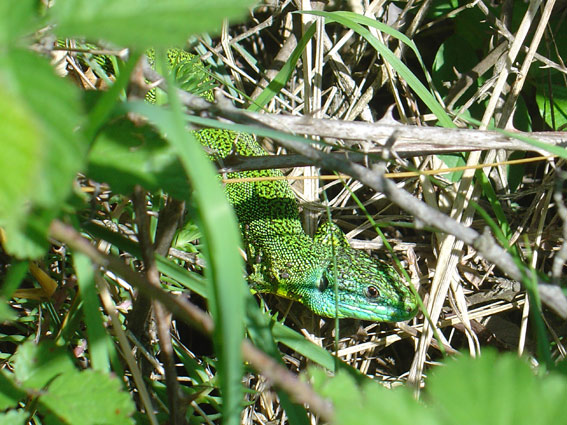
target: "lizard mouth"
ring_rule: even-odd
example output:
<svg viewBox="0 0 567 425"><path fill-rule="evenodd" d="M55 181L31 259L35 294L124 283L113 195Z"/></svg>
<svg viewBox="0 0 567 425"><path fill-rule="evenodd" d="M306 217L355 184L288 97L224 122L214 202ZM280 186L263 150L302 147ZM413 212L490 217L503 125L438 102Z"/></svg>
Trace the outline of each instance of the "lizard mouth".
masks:
<svg viewBox="0 0 567 425"><path fill-rule="evenodd" d="M414 317L418 311L418 305L416 301L412 296L404 300L400 300L397 304L389 303L368 303L366 299L355 302L351 299L347 302L341 300L336 304L333 298L329 297L323 309L319 309L318 314L330 318L356 318L362 320L381 322L385 321L392 322L399 322L408 320Z"/></svg>
<svg viewBox="0 0 567 425"><path fill-rule="evenodd" d="M356 317L362 320L375 321L385 321L396 322L409 320L415 316L418 310L417 303L407 303L403 306L377 305L371 307L365 306L364 307L353 305L338 305L338 317L343 318ZM332 317L336 317L334 313Z"/></svg>

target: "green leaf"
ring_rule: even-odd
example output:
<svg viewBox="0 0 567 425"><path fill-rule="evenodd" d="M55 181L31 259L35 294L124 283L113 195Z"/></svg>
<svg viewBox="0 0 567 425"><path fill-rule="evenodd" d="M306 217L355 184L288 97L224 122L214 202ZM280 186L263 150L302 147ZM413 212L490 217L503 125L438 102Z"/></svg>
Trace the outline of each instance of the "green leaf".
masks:
<svg viewBox="0 0 567 425"><path fill-rule="evenodd" d="M182 250L186 252L197 252L197 248L193 243L202 236L200 231L194 222L188 221L178 232L176 236L172 245L175 248Z"/></svg>
<svg viewBox="0 0 567 425"><path fill-rule="evenodd" d="M5 227L7 237L5 246L8 252L19 257L35 257L40 256L47 245L45 239L50 220L57 215L63 202L70 192L75 175L81 167L87 147L77 129L80 124L80 107L76 90L67 82L56 76L47 61L26 50L12 48L0 57L0 78L3 82L0 95L0 114L3 118L0 124L0 131L3 136L3 151L0 157L0 225Z"/></svg>
<svg viewBox="0 0 567 425"><path fill-rule="evenodd" d="M567 87L556 85L552 85L549 89L542 87L538 87L538 92L536 98L540 113L548 126L555 130L564 130L567 125ZM552 97L550 97L550 93L553 93Z"/></svg>
<svg viewBox="0 0 567 425"><path fill-rule="evenodd" d="M0 425L25 425L30 414L24 410L12 410L5 413L0 413Z"/></svg>
<svg viewBox="0 0 567 425"><path fill-rule="evenodd" d="M15 376L17 380L21 382L23 388L28 388L37 390L41 389L56 377L61 374L76 370L69 354L65 348L57 346L53 341L43 341L37 344L30 340L22 344L18 349L14 357L15 367Z"/></svg>
<svg viewBox="0 0 567 425"><path fill-rule="evenodd" d="M0 324L4 322L9 321L16 320L17 316L13 310L10 307L7 301L7 300L0 296Z"/></svg>
<svg viewBox="0 0 567 425"><path fill-rule="evenodd" d="M137 126L128 119L117 119L103 129L97 138L89 155L88 171L87 175L97 181L108 183L115 192L127 195L131 194L135 185L140 184L147 190L153 192L163 189L171 195L178 199L190 199L190 189L182 167L175 152L167 142L149 125Z"/></svg>
<svg viewBox="0 0 567 425"><path fill-rule="evenodd" d="M453 19L453 23L456 35L466 40L468 46L477 51L481 51L485 49L486 44L490 39L490 25L479 8L459 8L460 12ZM522 16L526 9L524 3L523 7L518 4L520 6L513 9L516 14L521 9L523 9ZM454 6L454 10L458 8L458 6Z"/></svg>
<svg viewBox="0 0 567 425"><path fill-rule="evenodd" d="M510 353L502 355L487 349L480 358L475 359L465 356L449 360L445 366L436 368L426 382L426 391L421 402L416 401L407 387L386 389L374 381L366 380L357 385L353 378L341 371L332 379L322 371L314 368L309 370L315 390L332 401L335 408L335 424L382 424L415 425L417 417L420 424L467 425L489 424L500 425L542 425L552 423L556 425L567 424L567 417L563 413L563 404L567 394L567 380L565 376L552 373L537 377L526 361Z"/></svg>
<svg viewBox="0 0 567 425"><path fill-rule="evenodd" d="M564 377L554 375L536 377L527 362L512 354L501 355L493 351L487 350L477 359L464 356L448 363L445 367L437 368L427 382L427 387L431 406L436 410L445 424L456 424L463 425L488 423L498 425L532 425L553 423L557 425L567 423L567 417L562 413L564 400L567 396L567 382Z"/></svg>
<svg viewBox="0 0 567 425"><path fill-rule="evenodd" d="M431 411L424 406L416 402L408 388L399 386L393 389L387 389L375 381L368 379L364 380L361 384L357 384L353 378L346 373L341 371L335 377L330 378L320 370L313 368L309 370L316 391L333 402L335 409L335 425L348 425L352 424L363 425L415 425L417 417L420 425L431 425L441 423L433 415Z"/></svg>
<svg viewBox="0 0 567 425"><path fill-rule="evenodd" d="M20 227L28 209L26 202L28 194L33 190L35 180L38 176L38 171L40 167L41 135L40 125L33 117L31 112L20 97L3 84L0 89L2 92L0 96L0 132L3 136L3 151L0 157L0 225L6 226L7 236L6 247L11 253L10 244L10 232ZM2 63L0 58L0 75L3 74Z"/></svg>
<svg viewBox="0 0 567 425"><path fill-rule="evenodd" d="M213 1L187 0L114 0L110 2L106 0L57 1L51 11L53 22L57 24L54 30L59 37L84 37L95 40L103 39L122 46L135 47L142 51L151 46L158 48L184 45L189 35L203 32L216 31L221 27L222 20L226 18L233 19L243 17L248 7L253 3L249 0L217 0Z"/></svg>
<svg viewBox="0 0 567 425"><path fill-rule="evenodd" d="M127 62L121 66L114 69L119 69L116 81L112 84L108 90L99 95L100 92L93 96L85 94L84 98L87 105L91 106L88 113L87 122L84 129L85 139L90 143L93 141L100 130L111 118L112 113L128 85L133 71L140 58L141 53L137 52L131 52L130 56ZM95 98L98 101L94 102Z"/></svg>
<svg viewBox="0 0 567 425"><path fill-rule="evenodd" d="M467 72L471 69L479 62L475 50L468 43L466 39L458 35L453 35L445 40L440 46L436 54L433 64L433 77L440 92L446 94L449 90L449 84L454 82L458 77L458 75ZM480 84L477 80L476 84L472 84L468 91L471 96ZM470 96L462 96L461 99L466 99Z"/></svg>
<svg viewBox="0 0 567 425"><path fill-rule="evenodd" d="M66 424L99 425L129 425L134 423L130 417L135 412L135 407L127 392L122 390L122 385L119 379L98 371L90 370L79 372L68 372L55 379L48 389L40 398L41 410L47 414L45 424L58 424L62 422Z"/></svg>
<svg viewBox="0 0 567 425"><path fill-rule="evenodd" d="M109 371L110 367L108 347L112 345L106 332L102 316L100 312L101 306L96 287L95 286L93 265L87 256L81 253L75 252L73 257L79 288L79 294L83 300L82 307L88 340L89 356L91 360L93 369L105 372Z"/></svg>
<svg viewBox="0 0 567 425"><path fill-rule="evenodd" d="M47 207L56 206L69 192L71 183L83 162L87 147L76 128L81 124L81 108L77 90L68 82L56 76L48 62L25 50L12 50L8 57L9 63L0 63L0 67L7 65L8 82L27 105L37 128L41 131L41 158L42 173L35 187L35 196L39 204Z"/></svg>
<svg viewBox="0 0 567 425"><path fill-rule="evenodd" d="M9 299L12 295L15 290L18 289L28 272L29 262L25 261L13 261L5 276L0 289L0 298L3 297Z"/></svg>
<svg viewBox="0 0 567 425"><path fill-rule="evenodd" d="M509 165L505 168L507 169L508 183L511 193L514 193L520 186L526 173L526 164L518 163L520 164L515 164ZM508 159L513 160L524 159L528 154L524 151L515 151L510 153Z"/></svg>
<svg viewBox="0 0 567 425"><path fill-rule="evenodd" d="M23 36L31 33L35 30L37 2L34 0L5 0L0 3L0 46L14 46L19 38Z"/></svg>
<svg viewBox="0 0 567 425"><path fill-rule="evenodd" d="M26 396L25 392L18 388L12 380L14 375L6 373L4 369L0 373L0 411L15 407L19 404L17 403Z"/></svg>

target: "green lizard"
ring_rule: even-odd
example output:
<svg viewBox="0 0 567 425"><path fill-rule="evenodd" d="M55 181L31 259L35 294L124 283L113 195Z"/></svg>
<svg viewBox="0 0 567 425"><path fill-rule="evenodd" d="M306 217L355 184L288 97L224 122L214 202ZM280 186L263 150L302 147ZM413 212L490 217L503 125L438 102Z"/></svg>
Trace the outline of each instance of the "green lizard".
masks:
<svg viewBox="0 0 567 425"><path fill-rule="evenodd" d="M225 190L229 201L234 207L241 229L250 269L249 280L257 291L271 293L300 302L317 314L325 317L352 318L375 321L401 321L411 319L417 312L417 303L413 294L394 269L384 261L373 258L364 251L353 249L340 229L327 221L323 222L313 240L304 232L300 220L297 202L289 184L283 180L246 182L227 184ZM205 129L193 132L201 144L209 148L214 159L221 160L232 154L244 156L261 156L267 154L252 136L219 129ZM284 175L278 170L256 170L230 173L227 178L271 177ZM181 64L192 55L173 49L169 51L170 65ZM208 90L202 94L211 101L212 93Z"/></svg>

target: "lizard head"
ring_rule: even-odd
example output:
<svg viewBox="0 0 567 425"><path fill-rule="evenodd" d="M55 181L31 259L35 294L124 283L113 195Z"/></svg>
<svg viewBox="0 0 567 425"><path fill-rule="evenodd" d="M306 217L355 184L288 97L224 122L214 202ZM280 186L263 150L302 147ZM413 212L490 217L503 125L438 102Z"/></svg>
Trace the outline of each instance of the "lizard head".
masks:
<svg viewBox="0 0 567 425"><path fill-rule="evenodd" d="M301 301L317 314L327 317L352 318L374 321L403 321L412 318L417 312L417 302L413 293L405 284L393 267L381 260L374 258L363 251L352 249L341 230L331 223L324 223L319 229L314 239L315 243L326 249L328 260L324 262L324 266L313 270L310 279L313 285L309 294Z"/></svg>
<svg viewBox="0 0 567 425"><path fill-rule="evenodd" d="M417 303L415 297L411 291L405 284L393 267L363 252L350 248L349 250L339 249L335 252L336 264L336 271L331 257L328 266L320 271L318 278L318 286L304 302L308 307L318 314L327 317L352 318L373 321L402 321L411 319L417 312Z"/></svg>

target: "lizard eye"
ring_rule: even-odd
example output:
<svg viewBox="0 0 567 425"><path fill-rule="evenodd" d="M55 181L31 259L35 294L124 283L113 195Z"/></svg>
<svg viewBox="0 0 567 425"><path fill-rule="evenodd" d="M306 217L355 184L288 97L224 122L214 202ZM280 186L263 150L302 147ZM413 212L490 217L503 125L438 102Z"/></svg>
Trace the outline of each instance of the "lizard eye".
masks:
<svg viewBox="0 0 567 425"><path fill-rule="evenodd" d="M329 282L325 273L324 272L319 282L319 290L322 292L326 290L329 285Z"/></svg>
<svg viewBox="0 0 567 425"><path fill-rule="evenodd" d="M368 286L366 289L366 296L373 299L378 297L381 294L376 286Z"/></svg>

